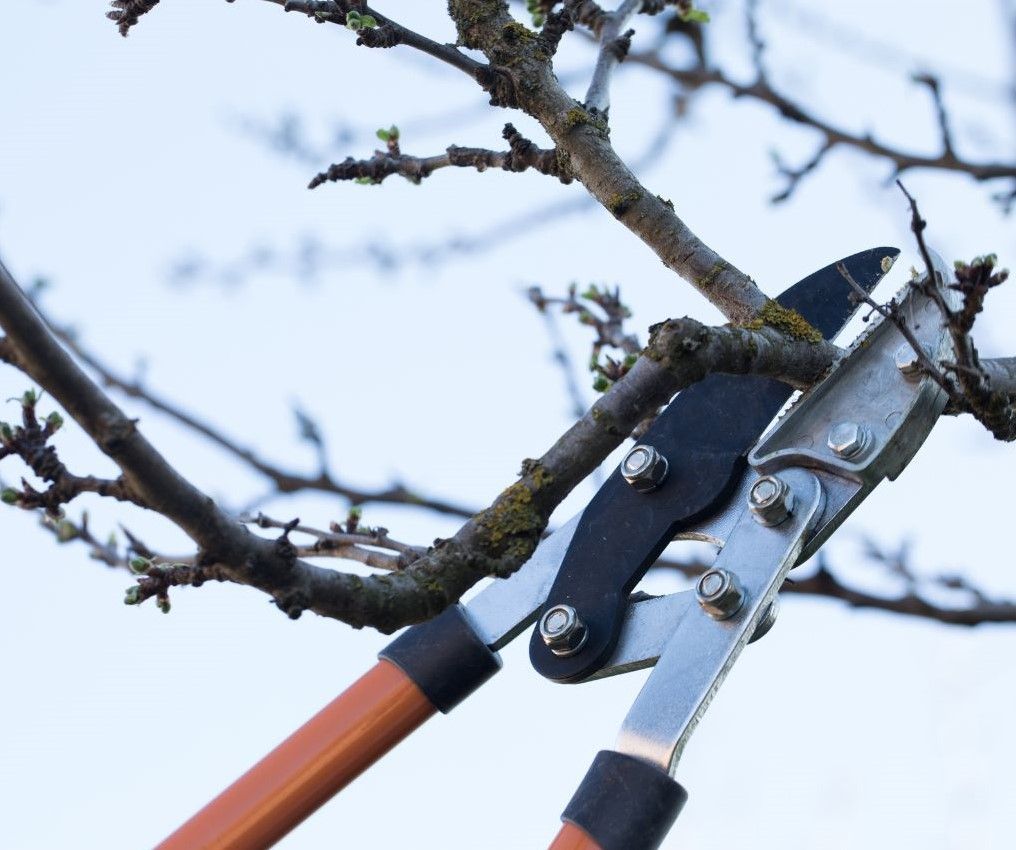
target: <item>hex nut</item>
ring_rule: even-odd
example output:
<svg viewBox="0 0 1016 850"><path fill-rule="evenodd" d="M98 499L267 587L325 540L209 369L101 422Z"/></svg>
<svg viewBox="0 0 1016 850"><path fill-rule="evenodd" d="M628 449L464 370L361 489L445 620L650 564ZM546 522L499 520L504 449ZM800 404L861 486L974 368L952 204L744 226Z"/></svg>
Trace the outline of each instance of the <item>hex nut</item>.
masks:
<svg viewBox="0 0 1016 850"><path fill-rule="evenodd" d="M860 424L853 422L841 422L833 425L829 433L827 444L830 450L838 457L842 459L856 459L868 448L871 438L867 428Z"/></svg>
<svg viewBox="0 0 1016 850"><path fill-rule="evenodd" d="M696 597L700 605L709 616L717 620L724 620L734 615L740 608L744 600L744 594L734 574L722 568L711 568L701 575L696 585Z"/></svg>
<svg viewBox="0 0 1016 850"><path fill-rule="evenodd" d="M769 527L778 525L791 515L794 505L794 494L788 485L781 479L775 476L764 476L756 481L749 492L748 505L749 509L760 524Z"/></svg>
<svg viewBox="0 0 1016 850"><path fill-rule="evenodd" d="M588 630L572 606L565 604L551 606L542 616L539 623L540 636L546 646L556 655L566 657L577 653L585 643L588 636Z"/></svg>
<svg viewBox="0 0 1016 850"><path fill-rule="evenodd" d="M639 492L649 492L657 488L664 480L668 471L668 461L652 445L638 445L631 449L624 458L621 464L621 474L625 481Z"/></svg>

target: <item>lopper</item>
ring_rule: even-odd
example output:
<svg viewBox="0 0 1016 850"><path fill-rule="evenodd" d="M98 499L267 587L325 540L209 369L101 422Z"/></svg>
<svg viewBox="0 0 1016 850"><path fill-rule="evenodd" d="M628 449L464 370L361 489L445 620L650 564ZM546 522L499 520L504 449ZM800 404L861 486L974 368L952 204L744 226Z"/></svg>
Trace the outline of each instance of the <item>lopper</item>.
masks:
<svg viewBox="0 0 1016 850"><path fill-rule="evenodd" d="M660 845L685 803L687 792L673 779L683 748L744 646L768 632L776 617L779 591L791 569L809 558L884 478L895 479L923 443L946 404L944 391L918 367L916 351L892 322L875 321L821 381L769 427L792 393L787 385L767 378L713 375L677 394L581 513L543 540L528 563L508 580L496 581L465 605L452 606L434 620L410 628L382 651L377 665L162 843L158 850L261 850L272 845L433 714L446 713L500 670L498 650L532 626L530 660L537 673L557 683L579 683L654 666L623 723L613 749L600 751L562 816L563 825L550 850L652 850ZM870 292L899 255L895 248L874 248L836 262L800 281L776 300L800 313L827 338L835 336L858 307L857 288ZM632 591L673 539L705 540L721 547L714 564L687 590L656 598ZM935 361L945 355L948 339L928 287L943 288L948 272L936 257L935 276L908 285L900 295L900 314L925 355Z"/></svg>

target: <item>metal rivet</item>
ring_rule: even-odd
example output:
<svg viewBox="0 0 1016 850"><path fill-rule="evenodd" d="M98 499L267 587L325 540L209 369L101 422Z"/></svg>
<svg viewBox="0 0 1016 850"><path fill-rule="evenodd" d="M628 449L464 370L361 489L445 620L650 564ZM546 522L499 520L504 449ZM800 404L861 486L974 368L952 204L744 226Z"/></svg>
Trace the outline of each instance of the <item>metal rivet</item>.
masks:
<svg viewBox="0 0 1016 850"><path fill-rule="evenodd" d="M836 456L845 459L855 458L862 454L868 447L871 441L870 433L864 426L854 422L841 422L832 426L829 433L827 444L830 449Z"/></svg>
<svg viewBox="0 0 1016 850"><path fill-rule="evenodd" d="M696 586L696 597L703 610L712 618L718 620L727 619L739 610L744 600L744 594L734 575L723 568L711 568L700 577Z"/></svg>
<svg viewBox="0 0 1016 850"><path fill-rule="evenodd" d="M648 492L655 489L662 483L668 472L668 462L652 445L639 445L630 450L621 463L621 473L626 482L640 492Z"/></svg>
<svg viewBox="0 0 1016 850"><path fill-rule="evenodd" d="M575 654L582 648L588 636L588 631L573 607L565 604L551 606L542 616L539 623L539 632L544 643L554 654L563 657Z"/></svg>
<svg viewBox="0 0 1016 850"><path fill-rule="evenodd" d="M794 495L788 485L782 480L775 476L765 476L756 481L749 492L748 507L758 522L766 526L776 526L785 520L792 512L794 504Z"/></svg>

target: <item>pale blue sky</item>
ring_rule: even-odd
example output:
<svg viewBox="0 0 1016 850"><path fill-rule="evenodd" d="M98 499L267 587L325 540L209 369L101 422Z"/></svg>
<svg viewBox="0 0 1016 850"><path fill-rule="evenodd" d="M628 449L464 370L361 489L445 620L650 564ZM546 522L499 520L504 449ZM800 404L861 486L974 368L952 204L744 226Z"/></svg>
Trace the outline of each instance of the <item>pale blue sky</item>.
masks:
<svg viewBox="0 0 1016 850"><path fill-rule="evenodd" d="M555 220L539 232L436 267L416 265L382 276L360 263L333 267L309 288L280 275L256 276L245 288L167 286L173 262L193 253L228 262L256 245L294 246L310 234L337 250L367 244L428 245L584 195L538 175L440 173L421 185L303 187L320 165L284 160L236 129L238 115L267 120L293 110L322 141L338 123L360 131L335 157L370 154L375 127L400 124L406 151L428 155L451 143L497 146L505 119L542 141L531 120L488 107L473 83L404 50L357 51L350 34L255 1L165 0L123 41L97 2L20 2L1 7L0 255L23 282L40 273L55 283L45 302L54 317L78 326L83 340L124 371L144 357L150 383L285 465L311 467L313 457L295 442L290 405L296 400L322 422L336 472L358 485L381 485L397 474L423 490L481 505L511 480L522 457L538 455L567 424L568 407L542 325L520 293L534 282L560 292L571 280L622 283L640 329L668 315L718 315L601 209ZM6 654L0 787L6 802L0 845L13 850L150 847L369 666L385 638L308 615L292 624L255 591L215 585L177 593L171 615L121 605L130 578L88 560L81 548L55 546L28 514L2 511L6 608L0 631ZM843 848L849 847L1000 848L1012 846L1016 626L964 630L791 598L771 635L747 652L697 732L677 776L693 795L666 847ZM540 848L554 835L560 812L596 751L611 743L641 675L578 687L550 686L529 669L522 640L505 653L505 671L447 718L438 718L286 839L280 847ZM838 152L781 208L765 202L775 185L768 150L806 158L816 142L811 132L783 127L767 108L709 91L643 175L711 245L773 293L835 258L878 244L905 249L887 293L915 262L903 200L885 184L886 164ZM1012 74L1012 48L999 3L859 2L820 13L851 28L840 44L822 35L804 3L763 2L775 78L837 122L925 151L937 145L927 94L906 81L906 71L941 61L962 147L971 157L1012 156L1015 127L996 95ZM856 537L867 532L889 543L913 536L916 562L929 570L964 569L992 594L1016 596L1009 532L1016 455L969 420L943 421L902 479L879 490L829 546L833 561L852 582L876 581L858 565ZM988 201L990 190L959 177L916 173L906 178L930 223L931 243L948 259L993 251L1014 264L1013 224ZM198 485L230 504L261 492L259 478L142 407L124 402L152 440ZM655 77L629 68L618 80L611 114L617 148L635 160L655 132L665 89ZM124 521L156 546L183 551L185 538L158 519L82 499L99 531ZM1002 288L977 328L986 354L1014 354L1015 289ZM365 518L419 543L455 530L448 519L377 506ZM713 4L720 59L746 74L740 4ZM77 472L109 472L111 466L69 426L58 445ZM304 497L265 510L322 524L345 511L335 501ZM446 40L452 28L422 4L401 1L383 9ZM23 392L25 379L0 370L0 399ZM561 62L573 71L588 68L590 53L576 47ZM568 339L581 362L587 337L569 327ZM574 510L591 492L586 486L562 510Z"/></svg>

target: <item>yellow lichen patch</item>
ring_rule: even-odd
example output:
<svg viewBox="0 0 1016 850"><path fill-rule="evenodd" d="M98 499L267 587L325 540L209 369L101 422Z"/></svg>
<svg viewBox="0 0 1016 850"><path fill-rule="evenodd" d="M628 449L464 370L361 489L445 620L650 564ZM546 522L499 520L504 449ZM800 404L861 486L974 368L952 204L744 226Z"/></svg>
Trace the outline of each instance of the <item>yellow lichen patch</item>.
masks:
<svg viewBox="0 0 1016 850"><path fill-rule="evenodd" d="M565 116L565 124L568 129L571 129L582 124L589 123L590 119L589 113L581 107L576 106L568 110Z"/></svg>
<svg viewBox="0 0 1016 850"><path fill-rule="evenodd" d="M478 521L486 532L487 540L493 554L509 553L515 555L525 554L524 550L529 541L535 542L545 526L545 520L534 504L532 491L523 482L516 482L503 491L494 504L482 513ZM549 474L542 470L539 474L543 483L547 481ZM543 468L537 467L533 476Z"/></svg>
<svg viewBox="0 0 1016 850"><path fill-rule="evenodd" d="M697 286L701 289L708 289L714 283L716 279L729 265L721 260L716 262L704 276L697 281Z"/></svg>
<svg viewBox="0 0 1016 850"><path fill-rule="evenodd" d="M635 202L639 200L641 196L639 191L634 189L626 193L616 193L609 198L607 202L607 207L614 216L619 218L625 214Z"/></svg>
<svg viewBox="0 0 1016 850"><path fill-rule="evenodd" d="M536 34L519 22L512 22L503 26L502 31L502 36L507 40L530 40L536 38Z"/></svg>
<svg viewBox="0 0 1016 850"><path fill-rule="evenodd" d="M788 336L810 342L818 342L822 340L822 334L810 324L798 311L783 307L773 300L769 300L759 312L756 319L743 324L742 327L753 330L758 330L765 326L773 327Z"/></svg>

